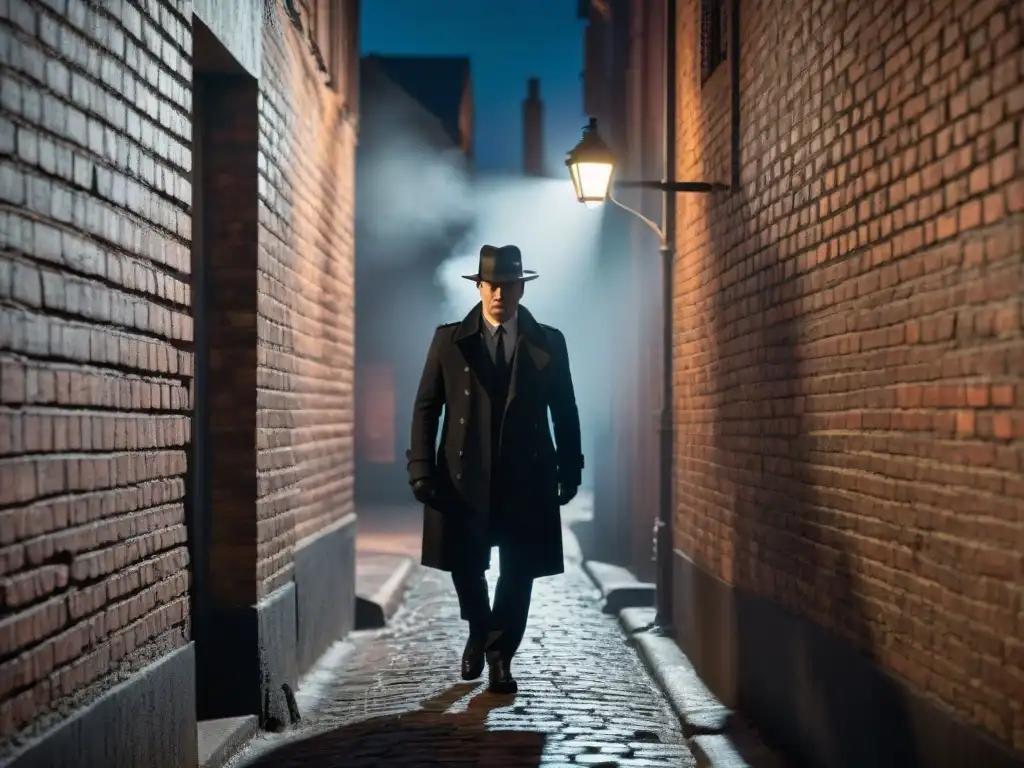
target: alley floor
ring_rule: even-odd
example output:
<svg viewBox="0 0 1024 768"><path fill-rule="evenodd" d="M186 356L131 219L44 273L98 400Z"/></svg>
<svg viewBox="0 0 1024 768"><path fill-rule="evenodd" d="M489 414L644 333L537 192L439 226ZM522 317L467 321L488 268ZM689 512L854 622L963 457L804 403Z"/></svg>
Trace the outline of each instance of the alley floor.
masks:
<svg viewBox="0 0 1024 768"><path fill-rule="evenodd" d="M317 701L292 731L258 737L232 764L236 768L279 767L460 766L546 768L561 766L694 766L674 714L623 637L615 618L601 613L598 594L578 563L567 562L565 575L537 581L527 637L512 667L520 686L516 697L487 694L484 681L464 683L457 672L466 631L447 574L416 567L403 606L384 630L354 633L329 669L322 669L300 689L299 703ZM497 568L489 574L493 592Z"/></svg>

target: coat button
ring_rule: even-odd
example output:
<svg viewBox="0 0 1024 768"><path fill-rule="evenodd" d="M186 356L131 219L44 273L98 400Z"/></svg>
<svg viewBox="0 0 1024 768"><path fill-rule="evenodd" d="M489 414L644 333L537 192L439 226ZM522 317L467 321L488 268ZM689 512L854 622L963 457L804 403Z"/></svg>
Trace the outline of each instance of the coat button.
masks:
<svg viewBox="0 0 1024 768"><path fill-rule="evenodd" d="M460 449L458 454L461 458L464 454L464 451Z"/></svg>
<svg viewBox="0 0 1024 768"><path fill-rule="evenodd" d="M460 424L464 424L465 423L465 419L464 418L460 418L459 421Z"/></svg>
<svg viewBox="0 0 1024 768"><path fill-rule="evenodd" d="M464 368L464 372L469 372L470 368L467 366L465 367Z"/></svg>
<svg viewBox="0 0 1024 768"><path fill-rule="evenodd" d="M462 476L461 472L456 475L456 479L459 480L461 480Z"/></svg>
<svg viewBox="0 0 1024 768"><path fill-rule="evenodd" d="M471 395L470 394L470 390L469 389L465 389L467 390L464 390L464 394L467 396Z"/></svg>

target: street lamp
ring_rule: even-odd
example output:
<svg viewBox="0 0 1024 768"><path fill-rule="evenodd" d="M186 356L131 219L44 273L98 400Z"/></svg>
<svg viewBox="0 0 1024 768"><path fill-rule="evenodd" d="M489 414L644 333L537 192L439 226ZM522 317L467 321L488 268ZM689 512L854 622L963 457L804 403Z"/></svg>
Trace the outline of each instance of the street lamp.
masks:
<svg viewBox="0 0 1024 768"><path fill-rule="evenodd" d="M659 181L614 181L614 155L599 136L596 118L590 118L581 140L568 154L566 161L577 199L588 207L596 207L608 200L646 224L659 238L662 274L662 345L661 404L659 416L659 505L655 534L657 544L656 623L668 627L671 623L673 569L671 560L673 548L672 520L673 434L672 390L673 342L673 274L675 223L674 192L705 193L729 190L727 183L685 182L667 179ZM615 199L612 187L658 189L663 193L663 226ZM674 134L674 67L666 63L665 156L666 175L674 170L675 157ZM666 62L675 62L675 36L666 32ZM674 2L669 0L670 10L668 18L674 21ZM674 23L666 25L674 30Z"/></svg>
<svg viewBox="0 0 1024 768"><path fill-rule="evenodd" d="M590 118L588 126L583 129L583 138L568 154L566 162L578 201L589 207L596 207L604 203L608 195L614 167L614 157L598 134L596 118Z"/></svg>
<svg viewBox="0 0 1024 768"><path fill-rule="evenodd" d="M590 117L588 125L583 129L583 137L568 154L566 162L578 201L590 207L595 207L608 200L623 208L633 215L642 217L635 211L624 206L611 196L612 182L615 161L613 154L598 134L597 118ZM656 189L666 192L690 192L705 193L730 189L728 184L703 182L684 182L672 180L655 181L616 181L614 186L622 188L639 188Z"/></svg>

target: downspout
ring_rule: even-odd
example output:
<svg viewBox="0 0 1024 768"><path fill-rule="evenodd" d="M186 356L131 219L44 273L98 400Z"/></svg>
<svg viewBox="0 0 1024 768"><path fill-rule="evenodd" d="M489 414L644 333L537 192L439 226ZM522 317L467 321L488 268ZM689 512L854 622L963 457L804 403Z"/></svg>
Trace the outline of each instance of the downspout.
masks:
<svg viewBox="0 0 1024 768"><path fill-rule="evenodd" d="M676 225L676 192L665 190L663 195L661 262L662 314L662 398L659 428L659 492L657 572L656 582L657 624L670 628L672 623L674 556L673 513L673 454L674 442L673 337L674 317L673 296ZM664 113L663 117L664 161L663 180L675 179L676 162L675 127L676 120L677 56L676 36L677 14L677 0L666 0L664 24Z"/></svg>

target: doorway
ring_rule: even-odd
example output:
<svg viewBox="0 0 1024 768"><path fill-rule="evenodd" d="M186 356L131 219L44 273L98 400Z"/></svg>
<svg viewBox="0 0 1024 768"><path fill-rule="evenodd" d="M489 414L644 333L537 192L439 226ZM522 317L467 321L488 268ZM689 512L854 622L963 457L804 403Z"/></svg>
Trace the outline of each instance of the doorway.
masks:
<svg viewBox="0 0 1024 768"><path fill-rule="evenodd" d="M240 350L256 349L255 330L251 339L225 330L225 314L255 316L258 189L258 84L200 19L193 15L192 172L192 230L191 285L194 355L192 439L187 477L186 521L192 569L190 596L192 639L195 647L197 715L200 721L250 713L243 696L259 696L245 688L259 685L239 661L239 651L251 646L255 654L255 639L241 637L225 616L226 606L255 604L255 521L255 360L247 367ZM239 487L238 476L252 480L251 500ZM224 365L234 366L240 375L224 376ZM224 463L228 453L245 457ZM250 446L248 457L243 440L248 433ZM242 575L251 570L251 583Z"/></svg>

